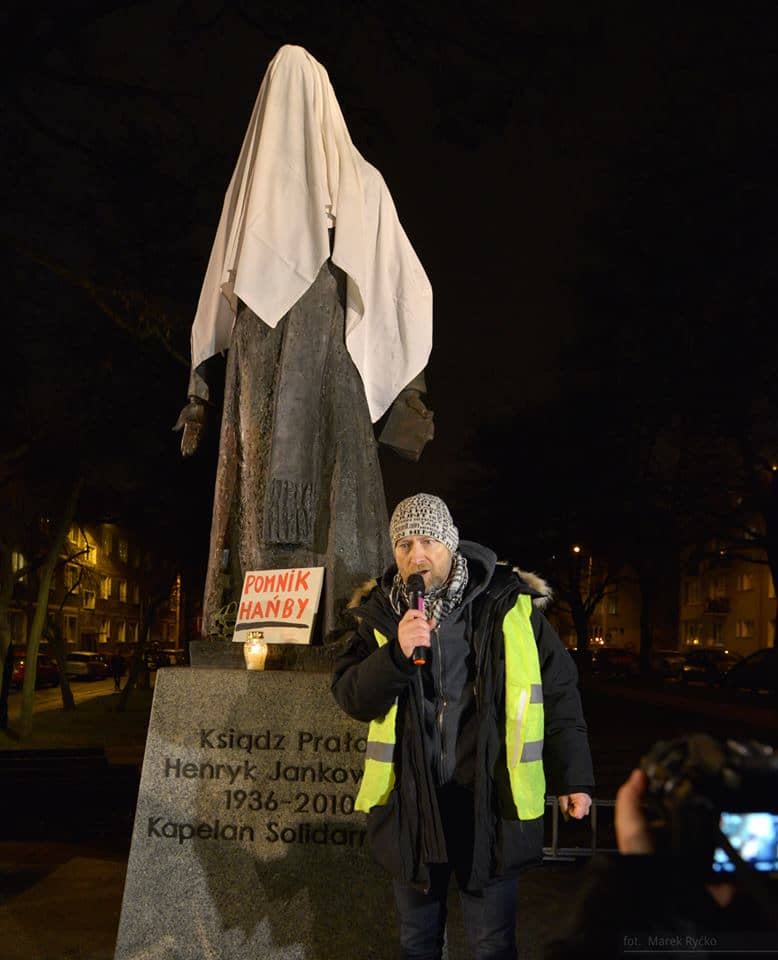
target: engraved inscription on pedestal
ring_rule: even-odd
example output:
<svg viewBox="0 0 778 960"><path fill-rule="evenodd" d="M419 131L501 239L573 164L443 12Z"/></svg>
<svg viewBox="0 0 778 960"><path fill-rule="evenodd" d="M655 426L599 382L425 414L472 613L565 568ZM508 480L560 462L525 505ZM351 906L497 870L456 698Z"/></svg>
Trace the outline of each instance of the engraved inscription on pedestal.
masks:
<svg viewBox="0 0 778 960"><path fill-rule="evenodd" d="M163 764L164 778L171 780L197 780L208 783L217 782L213 796L214 806L220 813L212 822L162 823L163 816L149 817L147 827L148 837L176 840L180 845L192 839L234 840L256 843L328 843L362 848L366 831L362 828L334 827L327 822L314 822L321 816L348 816L353 815L356 793L363 774L358 754L366 751L365 735L315 733L308 729L278 731L267 727L261 731L203 727L197 732L200 750L209 758L198 762L174 755L165 756Z"/></svg>
<svg viewBox="0 0 778 960"><path fill-rule="evenodd" d="M389 879L372 863L365 832L365 817L353 810L362 776L367 727L346 717L331 698L327 674L175 669L160 670L147 743L116 954L117 960L159 957L182 960L213 956L225 960L272 958L391 957L396 951L395 915Z"/></svg>

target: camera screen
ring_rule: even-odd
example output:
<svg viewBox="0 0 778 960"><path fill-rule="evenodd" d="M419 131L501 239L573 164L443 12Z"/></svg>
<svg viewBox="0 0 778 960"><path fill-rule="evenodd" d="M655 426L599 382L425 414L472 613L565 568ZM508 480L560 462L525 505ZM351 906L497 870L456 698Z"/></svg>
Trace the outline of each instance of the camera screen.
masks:
<svg viewBox="0 0 778 960"><path fill-rule="evenodd" d="M754 869L770 873L778 871L778 814L764 812L754 812L736 813L722 812L720 819L720 829L742 860L749 863ZM713 871L720 874L735 871L735 866L726 852L718 846L714 851L712 867Z"/></svg>

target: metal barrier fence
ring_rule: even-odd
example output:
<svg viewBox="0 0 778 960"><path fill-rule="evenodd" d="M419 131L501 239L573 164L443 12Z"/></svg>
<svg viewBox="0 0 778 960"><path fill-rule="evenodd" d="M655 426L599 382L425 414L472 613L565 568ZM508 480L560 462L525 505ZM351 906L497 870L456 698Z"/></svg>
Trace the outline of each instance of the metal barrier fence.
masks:
<svg viewBox="0 0 778 960"><path fill-rule="evenodd" d="M588 833L591 839L590 846L560 846L560 818L561 814L556 797L547 797L546 806L551 808L551 846L544 846L543 853L543 861L569 861L581 857L590 857L596 853L618 853L616 846L602 846L598 845L599 810L604 809L612 810L616 803L612 800L600 800L593 798L588 820ZM568 822L575 825L576 832L586 831L586 819L582 821L572 820Z"/></svg>

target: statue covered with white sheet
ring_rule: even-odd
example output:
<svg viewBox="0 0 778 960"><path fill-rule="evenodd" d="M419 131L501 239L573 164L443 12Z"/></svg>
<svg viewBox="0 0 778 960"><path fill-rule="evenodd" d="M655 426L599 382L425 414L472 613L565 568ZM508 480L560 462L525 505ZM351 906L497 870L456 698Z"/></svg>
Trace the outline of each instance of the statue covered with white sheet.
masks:
<svg viewBox="0 0 778 960"><path fill-rule="evenodd" d="M260 89L234 174L228 187L193 326L189 401L178 420L185 457L196 450L209 401L205 361L227 350L226 382L203 613L203 633L211 634L217 613L238 595L245 570L324 565L325 585L320 617L324 640L334 636L353 590L367 578L378 576L391 556L385 498L372 425L393 405L380 440L414 461L433 434L432 412L424 405L424 371L432 344L432 292L428 279L398 219L391 196L379 172L353 146L325 69L301 47L283 46L270 63Z"/></svg>

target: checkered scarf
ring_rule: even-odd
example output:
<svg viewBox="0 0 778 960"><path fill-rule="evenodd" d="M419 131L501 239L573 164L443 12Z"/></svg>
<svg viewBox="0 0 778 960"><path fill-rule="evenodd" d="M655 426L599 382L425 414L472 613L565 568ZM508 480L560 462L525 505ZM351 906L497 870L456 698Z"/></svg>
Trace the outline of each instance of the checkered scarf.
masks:
<svg viewBox="0 0 778 960"><path fill-rule="evenodd" d="M446 581L442 586L425 593L425 616L439 624L461 603L468 580L468 570L466 558L457 551L453 557L451 570ZM411 604L410 592L398 571L395 575L390 591L390 602L397 615L402 616Z"/></svg>

